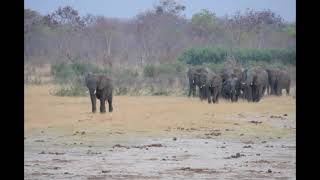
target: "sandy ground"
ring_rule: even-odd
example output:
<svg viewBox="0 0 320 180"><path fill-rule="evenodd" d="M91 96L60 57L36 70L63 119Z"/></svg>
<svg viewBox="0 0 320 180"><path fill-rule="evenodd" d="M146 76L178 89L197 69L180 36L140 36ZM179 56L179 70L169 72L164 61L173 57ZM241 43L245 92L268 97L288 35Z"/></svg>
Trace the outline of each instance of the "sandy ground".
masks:
<svg viewBox="0 0 320 180"><path fill-rule="evenodd" d="M243 101L232 103L221 100L219 104L209 104L205 101L201 102L198 98L176 97L140 97L114 96L114 113L98 114L91 114L90 97L59 97L51 96L49 92L55 87L51 85L42 86L25 86L25 179L295 179L296 162L295 158L296 148L295 138L296 132L295 99L290 96L274 97L264 97L260 103L250 103Z"/></svg>

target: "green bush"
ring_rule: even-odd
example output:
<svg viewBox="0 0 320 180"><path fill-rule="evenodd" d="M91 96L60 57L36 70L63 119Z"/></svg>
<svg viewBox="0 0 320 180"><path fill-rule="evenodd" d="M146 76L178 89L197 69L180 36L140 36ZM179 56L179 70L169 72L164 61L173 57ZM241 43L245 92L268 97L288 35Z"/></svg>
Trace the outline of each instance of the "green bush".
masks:
<svg viewBox="0 0 320 180"><path fill-rule="evenodd" d="M150 65L146 65L143 70L143 73L144 77L149 77L151 78L156 76L156 70L155 65L151 64Z"/></svg>
<svg viewBox="0 0 320 180"><path fill-rule="evenodd" d="M80 84L76 83L77 84L72 84L72 85L68 87L64 86L61 87L54 92L53 95L58 96L86 96L86 91L87 91L86 87Z"/></svg>
<svg viewBox="0 0 320 180"><path fill-rule="evenodd" d="M74 76L75 74L74 72L67 63L63 62L61 63L59 63L51 65L51 73L56 81L61 82L65 81L70 78Z"/></svg>
<svg viewBox="0 0 320 180"><path fill-rule="evenodd" d="M196 48L189 49L183 52L177 57L178 61L183 62L194 65L200 65L204 63L213 63L217 64L222 62L226 60L227 55L232 55L239 61L244 64L248 61L266 62L267 63L276 62L286 64L295 64L296 60L296 52L295 48L279 49L243 49L237 48L232 50L224 47L217 46L215 47Z"/></svg>
<svg viewBox="0 0 320 180"><path fill-rule="evenodd" d="M159 88L155 90L152 92L153 97L154 96L167 96L171 93L167 92L169 91L163 88Z"/></svg>
<svg viewBox="0 0 320 180"><path fill-rule="evenodd" d="M184 72L186 68L186 65L182 62L176 62L172 63L165 63L157 65L147 65L145 66L143 71L144 77L155 77L161 74L176 74Z"/></svg>
<svg viewBox="0 0 320 180"><path fill-rule="evenodd" d="M51 73L53 76L55 81L59 83L66 83L71 81L75 81L78 77L83 75L87 72L100 73L109 73L112 71L107 67L100 67L97 65L91 63L75 61L71 63L62 62L62 63L51 64Z"/></svg>

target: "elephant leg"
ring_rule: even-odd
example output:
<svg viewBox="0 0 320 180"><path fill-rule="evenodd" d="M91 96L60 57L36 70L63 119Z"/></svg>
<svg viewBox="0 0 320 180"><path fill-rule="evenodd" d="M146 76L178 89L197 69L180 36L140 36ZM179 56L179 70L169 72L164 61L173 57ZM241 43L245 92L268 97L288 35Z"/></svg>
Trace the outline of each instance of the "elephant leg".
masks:
<svg viewBox="0 0 320 180"><path fill-rule="evenodd" d="M207 89L207 93L208 103L210 104L212 102L211 97L211 92L210 88L205 88Z"/></svg>
<svg viewBox="0 0 320 180"><path fill-rule="evenodd" d="M273 94L275 95L279 94L277 93L278 89L277 85L275 85Z"/></svg>
<svg viewBox="0 0 320 180"><path fill-rule="evenodd" d="M212 102L213 104L216 103L216 93L215 88L212 88L211 90Z"/></svg>
<svg viewBox="0 0 320 180"><path fill-rule="evenodd" d="M112 94L108 99L109 108L109 112L112 112L113 111L112 100Z"/></svg>
<svg viewBox="0 0 320 180"><path fill-rule="evenodd" d="M214 87L214 93L213 91L214 97L214 103L218 103L218 98L219 94L217 86L215 89Z"/></svg>
<svg viewBox="0 0 320 180"><path fill-rule="evenodd" d="M89 89L90 97L92 105L92 112L95 113L96 111L96 97L94 93L95 90L93 89Z"/></svg>
<svg viewBox="0 0 320 180"><path fill-rule="evenodd" d="M263 86L262 95L266 95L265 94L267 87L268 86Z"/></svg>
<svg viewBox="0 0 320 180"><path fill-rule="evenodd" d="M105 102L105 98L104 97L100 99L100 113L105 113L106 111Z"/></svg>
<svg viewBox="0 0 320 180"><path fill-rule="evenodd" d="M271 90L270 95L274 95L275 93L275 86L276 85L272 84L270 86L270 92Z"/></svg>
<svg viewBox="0 0 320 180"><path fill-rule="evenodd" d="M279 96L280 94L280 90L281 92L280 88L281 87L277 84L276 83L275 90L275 95Z"/></svg>
<svg viewBox="0 0 320 180"><path fill-rule="evenodd" d="M255 102L256 98L256 89L253 85L252 87L251 90L252 88L251 93L251 98L252 102Z"/></svg>
<svg viewBox="0 0 320 180"><path fill-rule="evenodd" d="M257 88L256 86L256 95L255 102L259 102L261 98L263 95L263 87L262 86L258 86Z"/></svg>
<svg viewBox="0 0 320 180"><path fill-rule="evenodd" d="M255 102L258 102L259 101L262 94L262 86L256 86L255 89Z"/></svg>
<svg viewBox="0 0 320 180"><path fill-rule="evenodd" d="M192 96L191 95L192 92L194 95L193 87L191 83L189 86L189 92L188 97Z"/></svg>
<svg viewBox="0 0 320 180"><path fill-rule="evenodd" d="M194 84L192 87L192 94L194 98L196 95L196 86Z"/></svg>
<svg viewBox="0 0 320 180"><path fill-rule="evenodd" d="M286 95L288 96L290 93L290 86L286 88Z"/></svg>
<svg viewBox="0 0 320 180"><path fill-rule="evenodd" d="M257 97L256 102L259 102L264 94L263 93L265 89L263 89L265 88L261 86L257 88Z"/></svg>
<svg viewBox="0 0 320 180"><path fill-rule="evenodd" d="M281 96L282 95L281 91L282 91L280 87L277 87L276 94L276 95Z"/></svg>
<svg viewBox="0 0 320 180"><path fill-rule="evenodd" d="M252 102L253 95L252 97L253 94L252 93L253 90L252 87L249 87L247 91L247 98L249 102Z"/></svg>
<svg viewBox="0 0 320 180"><path fill-rule="evenodd" d="M200 98L202 101L206 99L207 95L206 88L202 88L198 91L200 91L201 97Z"/></svg>
<svg viewBox="0 0 320 180"><path fill-rule="evenodd" d="M200 100L203 100L203 89L199 87L199 96Z"/></svg>
<svg viewBox="0 0 320 180"><path fill-rule="evenodd" d="M191 95L191 90L192 92L191 87L190 85L189 90L188 97L192 96Z"/></svg>

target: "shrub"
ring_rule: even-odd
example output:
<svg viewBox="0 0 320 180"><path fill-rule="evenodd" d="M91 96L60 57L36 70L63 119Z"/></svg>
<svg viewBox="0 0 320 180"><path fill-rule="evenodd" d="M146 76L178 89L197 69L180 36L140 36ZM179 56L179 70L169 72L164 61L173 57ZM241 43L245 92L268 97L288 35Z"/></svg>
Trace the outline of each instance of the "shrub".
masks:
<svg viewBox="0 0 320 180"><path fill-rule="evenodd" d="M165 63L157 65L146 65L143 72L145 78L146 77L154 78L157 76L161 74L169 74L173 75L185 72L186 66L183 62L177 62L179 61L172 63Z"/></svg>
<svg viewBox="0 0 320 180"><path fill-rule="evenodd" d="M155 65L149 64L151 65L146 65L143 70L144 77L150 77L151 78L156 76L156 70Z"/></svg>
<svg viewBox="0 0 320 180"><path fill-rule="evenodd" d="M223 62L226 58L228 54L233 55L236 59L242 63L246 63L248 61L266 62L267 63L276 62L286 64L295 64L296 60L296 52L295 48L279 49L243 49L237 48L232 50L227 48L217 46L215 47L196 48L189 49L183 52L178 56L177 61L184 62L188 64L196 65L200 65L204 63L215 63L215 64Z"/></svg>
<svg viewBox="0 0 320 180"><path fill-rule="evenodd" d="M68 63L64 62L51 65L51 73L53 76L55 81L59 83L67 83L77 81L78 77L82 76L83 75L87 72L100 73L106 73L106 74L111 72L110 68L106 67L100 67L97 65L90 63L84 62L74 61L70 63Z"/></svg>
<svg viewBox="0 0 320 180"><path fill-rule="evenodd" d="M80 84L76 83L68 87L64 86L61 87L54 92L53 95L58 96L86 96L86 91L87 91L86 87Z"/></svg>

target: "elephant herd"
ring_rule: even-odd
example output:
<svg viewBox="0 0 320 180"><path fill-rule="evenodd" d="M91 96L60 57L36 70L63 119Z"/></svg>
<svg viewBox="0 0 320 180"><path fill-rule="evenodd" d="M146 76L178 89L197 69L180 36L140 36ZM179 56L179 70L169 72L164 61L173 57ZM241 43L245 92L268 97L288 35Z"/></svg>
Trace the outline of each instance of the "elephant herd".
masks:
<svg viewBox="0 0 320 180"><path fill-rule="evenodd" d="M206 67L200 66L194 66L188 69L187 75L189 80L189 92L188 96L190 97L191 95L195 96L196 92L196 86L199 90L199 96L201 100L208 99L208 103L218 103L220 97L229 100L233 102L237 102L239 97L245 99L249 102L259 102L267 90L267 94L271 95L275 95L279 96L282 95L282 90L285 89L288 96L290 92L290 77L287 71L276 69L264 69L259 67L255 67L247 69L234 68L228 69L224 69L219 72L214 72L210 70Z"/></svg>
<svg viewBox="0 0 320 180"><path fill-rule="evenodd" d="M285 71L277 69L265 69L257 67L248 69L241 69L237 68L225 69L219 72L214 72L203 66L194 66L188 69L187 75L189 80L189 92L188 96L194 95L195 97L197 86L199 90L199 96L201 100L207 99L209 103L218 103L220 97L237 103L239 97L251 102L259 102L265 93L272 95L282 95L282 89L286 90L287 96L290 92L290 75ZM107 75L88 73L85 77L85 81L86 85L89 90L92 107L92 112L96 113L96 99L100 99L100 112L105 114L106 110L105 103L108 102L109 106L109 112L113 111L112 101L113 95L113 84L111 79Z"/></svg>

